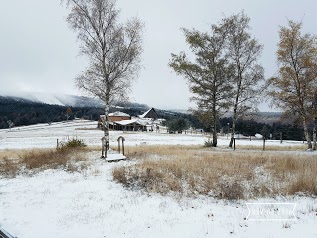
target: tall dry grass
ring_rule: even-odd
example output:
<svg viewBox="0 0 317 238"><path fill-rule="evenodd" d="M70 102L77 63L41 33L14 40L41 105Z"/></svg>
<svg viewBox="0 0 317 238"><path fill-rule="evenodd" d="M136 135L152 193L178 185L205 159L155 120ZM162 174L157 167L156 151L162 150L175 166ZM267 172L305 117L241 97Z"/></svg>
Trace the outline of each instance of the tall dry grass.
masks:
<svg viewBox="0 0 317 238"><path fill-rule="evenodd" d="M138 159L137 163L127 166L113 168L113 178L127 187L143 189L149 192L156 192L164 194L171 192L175 192L184 195L196 195L200 194L229 199L237 199L281 195L292 195L298 192L302 192L311 195L317 195L317 159L313 156L298 154L297 155L291 154L267 152L237 151L212 151L197 147L192 146L188 147L184 146L143 146L139 148L134 147L127 149L129 157Z"/></svg>
<svg viewBox="0 0 317 238"><path fill-rule="evenodd" d="M62 168L67 170L68 168L72 169L73 168L72 164L79 161L83 161L86 159L83 155L82 151L75 150L58 150L52 149L54 150L50 150L38 151L34 150L24 154L24 155L20 156L19 164L23 165L27 170L38 170L53 169Z"/></svg>
<svg viewBox="0 0 317 238"><path fill-rule="evenodd" d="M17 163L14 159L10 159L7 157L0 157L0 175L11 178L16 176L18 173L18 167Z"/></svg>
<svg viewBox="0 0 317 238"><path fill-rule="evenodd" d="M307 145L304 144L300 145L285 145L281 146L275 145L267 145L266 143L265 147L265 151L304 151L307 149ZM263 145L237 145L236 148L240 150L263 150Z"/></svg>
<svg viewBox="0 0 317 238"><path fill-rule="evenodd" d="M18 166L19 160L19 156L23 154L23 150L19 150L15 149L16 150L0 150L0 175L7 177L14 177L18 174L19 170L19 164Z"/></svg>
<svg viewBox="0 0 317 238"><path fill-rule="evenodd" d="M88 162L85 153L86 149L81 148L71 149L50 149L24 150L0 151L0 176L12 178L20 174L31 175L42 171L48 169L62 169L69 172L81 172L88 168Z"/></svg>

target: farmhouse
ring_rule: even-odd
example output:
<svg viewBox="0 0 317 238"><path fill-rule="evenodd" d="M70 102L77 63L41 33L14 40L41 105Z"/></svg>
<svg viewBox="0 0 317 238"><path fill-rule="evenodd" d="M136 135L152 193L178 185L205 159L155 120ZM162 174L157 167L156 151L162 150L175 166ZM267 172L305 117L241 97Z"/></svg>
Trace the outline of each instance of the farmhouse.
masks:
<svg viewBox="0 0 317 238"><path fill-rule="evenodd" d="M131 120L131 116L128 114L121 112L117 112L119 111L113 113L109 113L108 117L109 119L109 121L113 122L125 120Z"/></svg>
<svg viewBox="0 0 317 238"><path fill-rule="evenodd" d="M109 122L116 122L126 120L131 120L131 116L128 114L121 112L117 112L119 111L113 113L109 113L108 118L109 118ZM98 121L98 128L102 128L103 127L103 123L105 115L100 115L100 117ZM112 124L114 123L109 123Z"/></svg>
<svg viewBox="0 0 317 238"><path fill-rule="evenodd" d="M146 123L145 123L140 120L135 118L130 120L125 120L113 122L109 122L109 128L114 130L131 131L145 131L147 127L146 128Z"/></svg>

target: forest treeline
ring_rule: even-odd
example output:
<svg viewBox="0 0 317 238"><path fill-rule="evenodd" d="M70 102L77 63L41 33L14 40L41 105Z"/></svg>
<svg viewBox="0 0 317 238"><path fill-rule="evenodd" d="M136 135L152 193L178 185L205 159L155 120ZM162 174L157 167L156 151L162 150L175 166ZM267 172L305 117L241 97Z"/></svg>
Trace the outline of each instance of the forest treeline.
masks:
<svg viewBox="0 0 317 238"><path fill-rule="evenodd" d="M52 105L41 103L37 103L26 100L9 98L10 97L0 97L0 129L9 128L9 120L14 124L11 126L23 126L41 123L47 123L58 122L67 120L67 111L70 109L66 106ZM280 133L282 132L283 139L292 140L303 140L303 129L295 123L281 123L277 118L275 122L264 123L265 120L259 120L259 115L258 118L250 119L238 120L236 129L238 133L240 133L246 136L253 136L257 133L263 134L267 133L269 139L270 135L272 139L280 139ZM202 129L207 132L210 132L211 128L206 126L200 122L198 117L195 115L156 109L159 117L167 120L171 120L175 118L182 118L186 120L191 127L198 129ZM68 119L81 118L97 121L100 115L104 113L104 109L100 107L70 107L71 111ZM147 105L130 103L126 105L120 105L120 110L133 116L137 116L142 114L148 109ZM218 127L224 134L228 133L228 123L232 126L232 119L225 117L220 119ZM119 109L115 107L110 109L111 112L119 110Z"/></svg>
<svg viewBox="0 0 317 238"><path fill-rule="evenodd" d="M68 107L64 106L44 104L45 103L37 103L26 100L20 99L15 99L7 97L0 97L0 129L9 128L9 122L13 122L12 126L22 126L35 124L42 123L49 123L63 121L67 120L67 111ZM71 114L69 115L69 119L80 118L84 117L88 119L97 120L102 111L102 108L80 107L74 107Z"/></svg>

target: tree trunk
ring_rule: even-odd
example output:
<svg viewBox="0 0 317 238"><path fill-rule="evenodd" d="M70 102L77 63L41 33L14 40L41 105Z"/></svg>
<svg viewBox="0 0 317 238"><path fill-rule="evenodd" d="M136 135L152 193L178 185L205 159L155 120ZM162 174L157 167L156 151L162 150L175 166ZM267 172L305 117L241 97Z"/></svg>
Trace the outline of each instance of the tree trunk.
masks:
<svg viewBox="0 0 317 238"><path fill-rule="evenodd" d="M109 116L109 111L110 107L109 106L109 101L105 102L105 115L103 123L104 131L104 136L103 140L104 144L103 145L104 157L107 158L107 154L109 147L109 119L108 114Z"/></svg>
<svg viewBox="0 0 317 238"><path fill-rule="evenodd" d="M236 117L237 111L237 105L235 105L234 114L232 120L233 118L232 123L232 128L231 139L229 145L230 148L232 148L233 143L235 135L235 131L237 116Z"/></svg>
<svg viewBox="0 0 317 238"><path fill-rule="evenodd" d="M233 142L235 135L235 131L237 116L237 112L239 99L241 86L242 81L242 77L240 72L239 74L239 81L237 87L237 95L236 95L234 107L232 121L232 128L231 139L229 145L230 148L232 148ZM239 68L239 73L240 71L240 66Z"/></svg>
<svg viewBox="0 0 317 238"><path fill-rule="evenodd" d="M215 103L213 106L213 127L212 125L213 133L213 145L211 146L216 147L217 147L217 113Z"/></svg>
<svg viewBox="0 0 317 238"><path fill-rule="evenodd" d="M317 148L317 130L316 132L317 128L317 117L315 117L314 120L313 136L313 150L316 150Z"/></svg>
<svg viewBox="0 0 317 238"><path fill-rule="evenodd" d="M215 117L213 124L213 141L212 145L213 147L217 147L217 122Z"/></svg>
<svg viewBox="0 0 317 238"><path fill-rule="evenodd" d="M235 129L236 123L234 119L233 121L232 128L231 139L229 145L230 148L232 148L234 139L235 137Z"/></svg>
<svg viewBox="0 0 317 238"><path fill-rule="evenodd" d="M305 138L307 142L308 148L306 149L312 149L311 137L310 137L307 125L306 118L303 114L302 118L303 120L303 125Z"/></svg>

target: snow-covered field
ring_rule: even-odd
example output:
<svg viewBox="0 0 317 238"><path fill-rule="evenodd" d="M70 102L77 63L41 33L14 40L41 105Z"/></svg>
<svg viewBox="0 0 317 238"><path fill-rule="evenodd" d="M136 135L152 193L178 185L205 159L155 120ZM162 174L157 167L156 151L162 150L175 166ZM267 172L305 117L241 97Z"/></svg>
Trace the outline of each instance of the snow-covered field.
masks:
<svg viewBox="0 0 317 238"><path fill-rule="evenodd" d="M299 197L268 199L262 199L246 202L285 202L297 204L295 211L296 221L252 221L247 219L248 211L245 201L229 202L208 197L188 198L178 198L174 196L163 196L155 194L146 194L139 191L132 191L125 189L119 184L113 182L111 174L112 170L115 166L120 166L132 162L126 161L121 161L117 163L106 163L99 159L99 152L92 152L88 155L92 165L89 169L79 173L69 173L58 170L48 170L30 177L20 176L12 179L0 178L0 224L7 230L20 238L36 238L91 237L95 238L112 237L244 237L317 237L317 200L313 198ZM23 148L48 148L56 146L56 140L74 136L81 138L89 145L100 145L100 138L103 132L96 130L77 130L85 128L96 128L96 122L82 121L63 123L55 123L51 125L39 125L17 128L10 130L0 130L0 149ZM151 133L123 133L127 144L131 145L150 144L202 144L206 138L200 135L171 135ZM111 132L111 144L116 145L116 139L122 133L116 132ZM238 143L261 145L262 141L239 141ZM300 145L301 142L286 142L281 145ZM220 144L226 145L229 141L224 138L219 140ZM279 145L279 141L269 143Z"/></svg>
<svg viewBox="0 0 317 238"><path fill-rule="evenodd" d="M77 137L84 140L84 142L90 146L101 146L101 138L104 133L100 130L95 130L98 122L79 120L75 121L47 124L43 124L21 127L17 127L10 130L6 129L0 130L0 149L17 149L40 148L52 148L56 147L57 139L60 141L68 138ZM155 144L164 144L175 145L179 144L184 145L203 145L207 138L207 136L196 134L185 135L148 132L128 132L110 131L110 145L117 146L117 137L124 136L126 145ZM299 146L304 144L298 141L284 141L281 145L279 141L266 141L266 146ZM241 145L245 145L262 146L262 140L236 140L237 149ZM220 137L218 141L218 146L225 146L229 144L229 140L225 137Z"/></svg>

